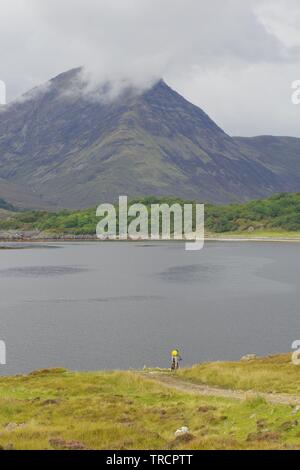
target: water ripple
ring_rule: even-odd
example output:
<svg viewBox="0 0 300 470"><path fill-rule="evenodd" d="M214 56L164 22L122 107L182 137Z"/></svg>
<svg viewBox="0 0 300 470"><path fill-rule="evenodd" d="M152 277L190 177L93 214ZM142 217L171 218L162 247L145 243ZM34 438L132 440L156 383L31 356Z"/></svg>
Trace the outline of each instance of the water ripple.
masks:
<svg viewBox="0 0 300 470"><path fill-rule="evenodd" d="M54 277L75 274L88 271L88 269L84 267L72 266L28 266L24 267L17 267L4 269L0 270L0 277L11 277L15 278L24 277L29 278L50 277Z"/></svg>

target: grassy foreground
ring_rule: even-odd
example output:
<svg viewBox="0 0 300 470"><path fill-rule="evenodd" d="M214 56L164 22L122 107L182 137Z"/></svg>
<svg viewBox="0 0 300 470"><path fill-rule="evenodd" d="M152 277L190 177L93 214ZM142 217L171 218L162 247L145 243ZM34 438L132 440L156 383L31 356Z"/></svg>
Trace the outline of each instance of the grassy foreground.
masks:
<svg viewBox="0 0 300 470"><path fill-rule="evenodd" d="M208 397L172 390L147 377L134 372L73 373L60 368L35 372L27 376L0 378L0 446L5 449L211 449L273 449L300 448L300 413L298 409L286 405L268 404L259 396L241 401L227 398ZM180 371L178 377L202 382L207 380L211 383L262 390L273 390L300 393L299 369L290 364L290 357L279 356L271 359L257 360L246 363L212 363ZM175 439L175 430L183 426L189 426L189 435Z"/></svg>

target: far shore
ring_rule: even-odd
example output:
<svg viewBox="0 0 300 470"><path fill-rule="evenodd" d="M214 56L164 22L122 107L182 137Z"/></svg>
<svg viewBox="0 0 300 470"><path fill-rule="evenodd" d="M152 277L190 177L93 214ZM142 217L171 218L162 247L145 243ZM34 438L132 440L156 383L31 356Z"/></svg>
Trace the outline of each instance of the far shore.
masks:
<svg viewBox="0 0 300 470"><path fill-rule="evenodd" d="M99 240L98 238L91 236L65 235L34 237L23 237L21 233L17 235L4 238L0 238L0 243L11 243L20 245L27 243L59 243L82 242L124 242L124 240ZM300 233L293 237L289 234L280 235L276 234L272 235L269 234L260 236L254 235L243 236L230 234L226 235L222 234L222 236L216 235L209 235L205 237L205 242L277 242L288 243L292 242L296 243L300 243ZM169 240L157 240L142 239L138 240L125 240L125 242L151 243L174 242L185 242L186 240L175 239ZM0 246L0 249L14 249L14 246Z"/></svg>

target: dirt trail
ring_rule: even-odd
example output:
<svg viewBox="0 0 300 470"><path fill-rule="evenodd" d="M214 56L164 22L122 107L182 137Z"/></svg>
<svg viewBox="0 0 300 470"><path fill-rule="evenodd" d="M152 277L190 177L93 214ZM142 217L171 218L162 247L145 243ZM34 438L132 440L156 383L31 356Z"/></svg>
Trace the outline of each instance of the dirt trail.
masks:
<svg viewBox="0 0 300 470"><path fill-rule="evenodd" d="M187 393L198 394L204 396L211 396L243 400L253 397L253 398L259 396L265 399L269 403L276 404L291 405L293 406L300 405L300 396L284 394L257 392L252 390L246 391L219 388L207 385L194 384L183 380L176 377L164 374L160 372L148 372L142 374L153 380L157 381L166 386L173 389Z"/></svg>

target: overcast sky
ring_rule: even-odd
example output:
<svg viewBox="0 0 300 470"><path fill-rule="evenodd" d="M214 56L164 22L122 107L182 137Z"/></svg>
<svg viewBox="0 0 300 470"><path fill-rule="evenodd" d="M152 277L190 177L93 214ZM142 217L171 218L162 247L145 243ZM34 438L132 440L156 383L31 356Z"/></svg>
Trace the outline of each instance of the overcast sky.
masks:
<svg viewBox="0 0 300 470"><path fill-rule="evenodd" d="M300 105L293 105L291 101L291 83L300 78L300 0L48 0L0 0L0 79L7 83L8 99L13 99L29 89L70 68L85 65L94 84L108 79L118 83L124 79L144 88L157 78L163 77L170 86L201 107L228 133L234 135L246 135L269 134L300 136Z"/></svg>

